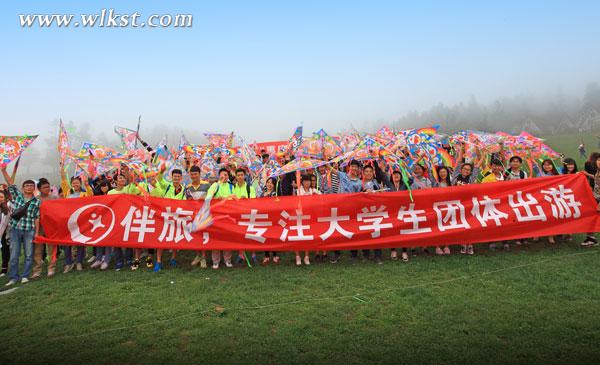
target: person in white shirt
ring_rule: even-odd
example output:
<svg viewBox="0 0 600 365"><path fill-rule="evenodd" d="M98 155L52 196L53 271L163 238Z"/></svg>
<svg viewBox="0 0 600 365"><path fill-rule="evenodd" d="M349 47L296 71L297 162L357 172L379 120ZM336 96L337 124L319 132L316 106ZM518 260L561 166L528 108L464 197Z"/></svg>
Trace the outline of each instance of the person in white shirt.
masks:
<svg viewBox="0 0 600 365"><path fill-rule="evenodd" d="M311 175L306 174L301 177L301 183L297 190L297 196L321 195L321 192L315 188L312 187ZM300 251L295 251L296 266L301 266L302 262L300 254ZM304 263L306 265L310 265L310 261L309 256L310 252L305 250Z"/></svg>

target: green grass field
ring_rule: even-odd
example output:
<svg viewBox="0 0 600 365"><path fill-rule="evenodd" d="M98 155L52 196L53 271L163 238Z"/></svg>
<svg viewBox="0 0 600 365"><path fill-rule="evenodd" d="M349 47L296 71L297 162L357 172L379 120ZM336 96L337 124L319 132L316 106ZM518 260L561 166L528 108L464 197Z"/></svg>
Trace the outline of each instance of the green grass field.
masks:
<svg viewBox="0 0 600 365"><path fill-rule="evenodd" d="M594 248L582 249L575 243L547 247L543 242L528 248L492 253L481 247L475 256L418 257L407 263L386 261L383 266L367 263L316 264L309 267L295 268L289 257L278 267L239 268L215 271L188 268L189 256L180 259L181 267L155 274L147 270L97 273L91 270L75 272L33 282L0 297L1 363L53 363L68 360L78 363L349 363L484 363L518 362L523 363L591 363L600 356L600 318L598 314L600 299L600 249Z"/></svg>
<svg viewBox="0 0 600 365"><path fill-rule="evenodd" d="M145 270L101 273L88 269L32 282L10 292L0 292L0 364L69 362L94 364L177 363L441 363L597 363L600 356L600 248L580 248L581 236L573 242L549 245L543 241L506 252L489 252L486 245L476 247L476 256L419 256L406 263L387 261L381 266L371 262L351 264L345 255L339 264L314 264L309 267L295 268L288 254L280 266L210 270L190 269L191 253L180 254L178 269L167 268L158 274ZM578 136L548 137L548 143L568 156L577 157ZM595 145L595 136L588 144L588 153Z"/></svg>

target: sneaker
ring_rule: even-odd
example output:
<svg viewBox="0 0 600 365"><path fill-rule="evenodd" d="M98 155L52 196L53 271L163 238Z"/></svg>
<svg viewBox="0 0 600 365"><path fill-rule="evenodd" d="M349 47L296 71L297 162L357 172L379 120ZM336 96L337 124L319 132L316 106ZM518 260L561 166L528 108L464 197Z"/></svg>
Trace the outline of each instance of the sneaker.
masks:
<svg viewBox="0 0 600 365"><path fill-rule="evenodd" d="M96 256L91 256L87 261L87 263L91 263L90 264L94 262L95 260L96 262Z"/></svg>
<svg viewBox="0 0 600 365"><path fill-rule="evenodd" d="M177 265L176 259L175 258L171 258L169 262L169 265L172 267L176 267Z"/></svg>
<svg viewBox="0 0 600 365"><path fill-rule="evenodd" d="M553 236L549 236L551 237L548 237L548 243L551 244L555 244L556 242Z"/></svg>
<svg viewBox="0 0 600 365"><path fill-rule="evenodd" d="M33 276L32 274L31 280L35 280L40 278L41 276L41 274L34 274Z"/></svg>
<svg viewBox="0 0 600 365"><path fill-rule="evenodd" d="M64 268L63 273L68 273L73 269L74 265L75 264L71 264L69 265L65 265Z"/></svg>
<svg viewBox="0 0 600 365"><path fill-rule="evenodd" d="M29 279L25 277L23 277L21 281L22 284L25 284L29 282Z"/></svg>
<svg viewBox="0 0 600 365"><path fill-rule="evenodd" d="M467 246L465 245L461 245L460 252L460 254L467 254Z"/></svg>
<svg viewBox="0 0 600 365"><path fill-rule="evenodd" d="M522 245L523 242L521 240L517 240L516 239L515 244L518 246ZM506 247L506 243L504 246Z"/></svg>
<svg viewBox="0 0 600 365"><path fill-rule="evenodd" d="M444 255L450 255L451 253L450 249L447 245L443 250Z"/></svg>
<svg viewBox="0 0 600 365"><path fill-rule="evenodd" d="M309 258L309 256L305 256L304 259L304 263L305 265L309 265L311 264Z"/></svg>
<svg viewBox="0 0 600 365"><path fill-rule="evenodd" d="M297 255L298 256L295 256L296 267L297 266L301 266L302 264L301 257Z"/></svg>
<svg viewBox="0 0 600 365"><path fill-rule="evenodd" d="M376 264L381 265L383 264L383 261L381 257L376 257L375 260Z"/></svg>
<svg viewBox="0 0 600 365"><path fill-rule="evenodd" d="M275 256L273 259L273 263L276 265L278 265L280 263L280 259L279 256Z"/></svg>
<svg viewBox="0 0 600 365"><path fill-rule="evenodd" d="M108 267L108 263L106 262L102 262L100 268L101 271L103 271L107 269Z"/></svg>
<svg viewBox="0 0 600 365"><path fill-rule="evenodd" d="M390 259L394 261L396 261L398 258L397 252L396 250L392 250L390 254Z"/></svg>
<svg viewBox="0 0 600 365"><path fill-rule="evenodd" d="M330 263L334 264L338 262L340 257L340 254L338 254L334 253L334 254L330 260Z"/></svg>
<svg viewBox="0 0 600 365"><path fill-rule="evenodd" d="M506 243L503 245L503 248L504 250L509 251L510 249L510 244Z"/></svg>
<svg viewBox="0 0 600 365"><path fill-rule="evenodd" d="M136 271L139 267L140 263L140 261L136 259L133 263L132 262L131 269L132 271Z"/></svg>
<svg viewBox="0 0 600 365"><path fill-rule="evenodd" d="M2 272L4 273L0 273L0 277L2 277L6 276L6 273Z"/></svg>
<svg viewBox="0 0 600 365"><path fill-rule="evenodd" d="M201 257L200 263L200 267L203 269L206 269L207 267L207 262L205 257Z"/></svg>
<svg viewBox="0 0 600 365"><path fill-rule="evenodd" d="M467 250L467 254L470 255L474 255L474 249L473 245L468 245Z"/></svg>
<svg viewBox="0 0 600 365"><path fill-rule="evenodd" d="M441 247L439 247L439 246L435 248L435 254L438 255L443 255L444 253L444 252Z"/></svg>
<svg viewBox="0 0 600 365"><path fill-rule="evenodd" d="M83 271L83 265L81 263L77 263L76 266L76 270L79 271Z"/></svg>
<svg viewBox="0 0 600 365"><path fill-rule="evenodd" d="M219 262L214 262L212 265L212 269L216 270L219 269Z"/></svg>
<svg viewBox="0 0 600 365"><path fill-rule="evenodd" d="M411 249L411 255L415 257L416 257L418 253L416 249Z"/></svg>
<svg viewBox="0 0 600 365"><path fill-rule="evenodd" d="M489 247L490 251L495 251L496 247L496 244L494 243L490 244Z"/></svg>
<svg viewBox="0 0 600 365"><path fill-rule="evenodd" d="M195 255L195 257L191 263L191 266L197 266L200 262L201 258L202 257L197 255L196 257Z"/></svg>
<svg viewBox="0 0 600 365"><path fill-rule="evenodd" d="M162 263L160 262L156 262L154 266L154 270L152 271L156 272L160 272L162 267Z"/></svg>
<svg viewBox="0 0 600 365"><path fill-rule="evenodd" d="M264 257L262 261L261 265L264 266L268 265L270 261L270 258L268 257Z"/></svg>
<svg viewBox="0 0 600 365"><path fill-rule="evenodd" d="M151 256L147 256L145 260L146 266L148 268L152 268L154 265L153 260Z"/></svg>
<svg viewBox="0 0 600 365"><path fill-rule="evenodd" d="M7 287L11 286L17 283L17 281L16 280L12 280L12 279L4 285Z"/></svg>
<svg viewBox="0 0 600 365"><path fill-rule="evenodd" d="M409 261L409 257L408 252L402 252L401 255L401 259L403 262L407 262Z"/></svg>
<svg viewBox="0 0 600 365"><path fill-rule="evenodd" d="M55 273L54 271L48 271L47 276L49 278L53 277Z"/></svg>
<svg viewBox="0 0 600 365"><path fill-rule="evenodd" d="M226 260L225 262L225 266L228 268L232 268L233 266L230 260Z"/></svg>
<svg viewBox="0 0 600 365"><path fill-rule="evenodd" d="M93 262L91 266L90 267L90 268L95 269L101 266L102 262L97 260L98 261Z"/></svg>

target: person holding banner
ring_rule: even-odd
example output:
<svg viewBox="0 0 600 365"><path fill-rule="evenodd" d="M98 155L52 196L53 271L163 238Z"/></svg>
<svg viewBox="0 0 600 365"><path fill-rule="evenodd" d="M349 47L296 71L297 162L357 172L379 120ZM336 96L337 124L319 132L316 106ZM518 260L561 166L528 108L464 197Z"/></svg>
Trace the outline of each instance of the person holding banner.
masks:
<svg viewBox="0 0 600 365"><path fill-rule="evenodd" d="M301 178L301 183L297 190L297 196L302 196L319 195L322 193L316 189L311 187L312 182L311 179L311 175L307 174L303 174ZM295 251L295 260L296 266L301 266L302 262L306 265L310 265L310 251L305 251L304 257L303 262L302 260L300 255L300 251Z"/></svg>
<svg viewBox="0 0 600 365"><path fill-rule="evenodd" d="M5 286L11 286L17 283L20 277L23 284L29 282L29 275L32 267L33 257L33 239L35 234L39 232L39 210L41 202L34 196L35 184L33 180L25 180L22 185L22 192L15 186L13 178L7 173L5 166L1 166L1 170L5 180L9 187L9 192L13 198L14 208L9 224L10 230L10 242L9 281ZM19 262L21 249L23 249L25 258L22 275L19 276Z"/></svg>
<svg viewBox="0 0 600 365"><path fill-rule="evenodd" d="M162 197L171 199L182 200L186 200L185 187L182 183L183 172L179 169L173 169L171 172L171 182L165 181L162 170L156 178L156 184L157 194ZM154 272L159 272L162 268L162 257L163 249L157 249L156 262L154 266ZM176 265L176 250L172 250L171 258L169 262L170 266L175 267ZM136 260L136 261L139 266L139 260Z"/></svg>
<svg viewBox="0 0 600 365"><path fill-rule="evenodd" d="M452 186L451 180L450 176L451 176L449 168L444 166L439 166L437 169L437 187L448 187ZM449 245L442 246L438 245L435 249L436 255L450 255L451 253Z"/></svg>
<svg viewBox="0 0 600 365"><path fill-rule="evenodd" d="M116 183L115 188L109 191L106 195L126 194L139 195L140 193L139 189L134 183L130 183L133 179L131 172L126 166L121 166L121 168L114 177L113 179ZM125 263L130 264L133 256L133 249L127 247L124 254L122 247L115 247L113 251L115 258L115 270L120 271L123 267ZM108 259L110 262L110 255Z"/></svg>
<svg viewBox="0 0 600 365"><path fill-rule="evenodd" d="M376 192L382 190L382 186L375 177L375 171L373 165L365 165L362 170L363 176L363 192L371 193ZM382 249L374 249L374 259L377 264L383 264L382 257ZM362 249L363 260L368 260L370 255L370 249ZM351 250L351 259L355 260L358 255L358 250ZM379 169L378 165L376 161L372 162Z"/></svg>
<svg viewBox="0 0 600 365"><path fill-rule="evenodd" d="M68 182L64 169L61 165L61 189L63 198L76 198L93 196L93 191L85 178L85 190L81 189L83 184L81 177L73 176ZM64 248L65 258L65 263L63 273L68 273L74 268L72 252L72 246L68 245ZM86 248L83 246L76 246L76 259L75 263L77 271L83 271L83 262L85 255Z"/></svg>
<svg viewBox="0 0 600 365"><path fill-rule="evenodd" d="M277 197L276 185L277 187L277 180L273 177L269 177L266 182L265 187L263 190L262 197ZM278 265L280 261L280 258L277 252L273 251L264 251L264 257L262 262L262 266L268 265L272 256L273 263Z"/></svg>
<svg viewBox="0 0 600 365"><path fill-rule="evenodd" d="M191 182L185 189L185 194L186 200L203 200L206 198L207 192L210 187L209 181L201 180L201 170L199 166L194 165L190 167L189 174ZM207 268L206 251L196 251L196 255L192 262L191 261L191 266L195 266L199 264L202 269Z"/></svg>
<svg viewBox="0 0 600 365"><path fill-rule="evenodd" d="M377 165L375 165L375 170L376 174L386 187L388 192L396 192L408 190L403 180L402 173L400 170L393 170L392 173L391 178ZM408 262L409 259L407 249L402 247L401 257L403 262ZM397 252L397 248L392 248L390 254L390 259L394 261L398 259Z"/></svg>
<svg viewBox="0 0 600 365"><path fill-rule="evenodd" d="M112 247L93 247L96 248L96 252L94 260L90 266L92 269L98 268L102 271L107 270L112 254ZM110 190L110 186L107 180L102 175L102 178L91 179L88 181L94 192L94 196L98 196L107 195Z"/></svg>
<svg viewBox="0 0 600 365"><path fill-rule="evenodd" d="M240 167L235 170L235 183L233 188L233 192L235 199L252 199L256 198L256 191L254 187L247 182L246 175L246 171ZM245 251L239 251L237 261L236 263L243 264L245 260ZM250 255L254 264L257 261L256 254L254 252Z"/></svg>
<svg viewBox="0 0 600 365"><path fill-rule="evenodd" d="M480 173L483 160L479 150L477 150L477 156L474 162L463 162L463 154L464 146L461 146L458 151L457 159L458 165L453 173L451 182L453 186L462 186L477 183L477 179ZM461 245L460 254L474 255L474 248L472 244L465 245Z"/></svg>
<svg viewBox="0 0 600 365"><path fill-rule="evenodd" d="M229 171L225 168L221 168L218 173L218 181L212 184L207 193L206 199L210 199L214 198L221 199L229 199L234 196L233 185L229 179ZM219 265L221 260L221 251L217 250L213 250L211 254L212 258L212 269L219 269ZM223 251L222 254L226 267L230 268L234 266L231 264L232 251Z"/></svg>

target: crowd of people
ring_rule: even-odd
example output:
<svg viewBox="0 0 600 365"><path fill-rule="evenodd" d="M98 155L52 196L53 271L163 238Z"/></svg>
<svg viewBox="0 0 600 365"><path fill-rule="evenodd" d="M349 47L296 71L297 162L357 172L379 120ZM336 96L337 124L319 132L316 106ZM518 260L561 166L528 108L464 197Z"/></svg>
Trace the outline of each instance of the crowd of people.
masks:
<svg viewBox="0 0 600 365"><path fill-rule="evenodd" d="M222 165L214 182L202 179L200 167L187 160L182 169L172 169L167 175L164 166L158 174L142 182L136 181L133 172L125 164L115 171L97 176L80 176L67 177L62 167L60 187L54 187L47 178L25 179L19 189L14 183L17 170L16 165L10 175L5 166L2 171L6 184L0 185L0 226L2 266L0 276L8 276L7 286L41 277L43 266L47 261L47 276L51 277L57 273L57 257L64 256L64 266L58 270L66 274L73 270L82 271L85 266L102 271L113 267L118 271L123 269L138 270L142 265L159 273L163 268L163 250L127 249L116 247L55 246L32 242L35 236L44 236L44 228L40 221L40 206L45 201L58 198L75 199L87 196L119 194L148 194L155 197L186 200L217 199L247 199L276 196L357 193L381 193L495 182L576 173L580 171L574 159L562 157L559 162L548 159L533 164L531 170L526 168L521 157L514 155L504 162L502 153L485 157L479 153L473 161L465 160L463 146L451 149L456 161L455 166L434 166L435 172L425 164L416 162L410 170L390 169L383 160L351 161L344 167L333 162L297 173L289 173L276 177L270 177L261 184L251 178L244 167ZM279 252L249 253L239 252L234 259L232 251L197 251L190 265L218 269L222 263L227 267L246 264L247 260L265 265L282 263ZM591 153L582 171L588 178L596 199L600 202L600 153ZM313 257L310 252L294 252L294 263L299 266L310 265L312 261L337 263L343 253L339 251L329 252L316 252ZM432 248L391 250L389 259L407 261L418 252L427 254L450 255L453 250L450 246L441 245ZM370 250L362 250L360 258L381 264L383 260L382 249L374 249L372 257ZM459 254L474 255L474 245L456 245ZM560 240L572 241L572 235L544 237L550 245ZM589 246L598 244L595 235L591 231L580 245ZM527 240L517 240L512 242L501 242L499 248L510 249L510 244L525 245ZM172 250L168 259L169 267L177 266L177 251ZM351 250L348 258L353 261L359 259L359 250ZM263 151L260 156L264 162L273 157ZM18 270L22 250L24 258L24 268ZM492 251L498 247L497 243L486 246Z"/></svg>

